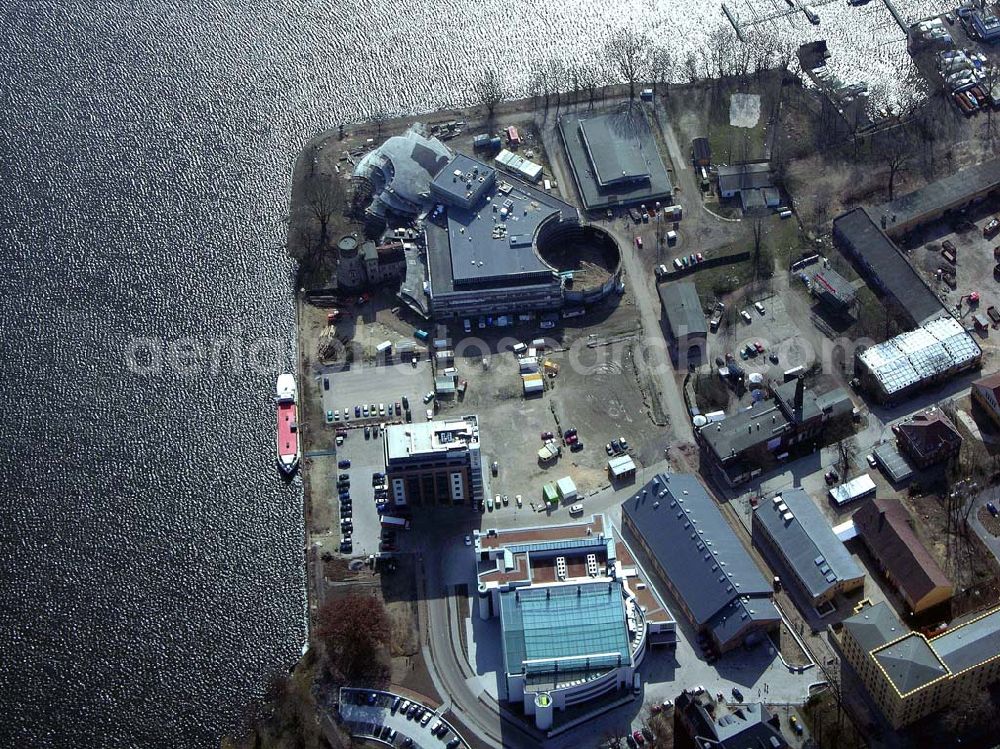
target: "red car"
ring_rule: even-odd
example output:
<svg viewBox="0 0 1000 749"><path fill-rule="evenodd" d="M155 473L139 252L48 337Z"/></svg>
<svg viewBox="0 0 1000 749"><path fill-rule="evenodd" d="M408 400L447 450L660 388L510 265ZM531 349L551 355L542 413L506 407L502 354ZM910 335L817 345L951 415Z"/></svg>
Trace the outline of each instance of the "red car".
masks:
<svg viewBox="0 0 1000 749"><path fill-rule="evenodd" d="M704 257L702 253L698 252L696 255L697 262L700 263L704 261Z"/></svg>
<svg viewBox="0 0 1000 749"><path fill-rule="evenodd" d="M639 235L635 237L635 242L636 246L638 249L642 249L643 245L642 239Z"/></svg>
<svg viewBox="0 0 1000 749"><path fill-rule="evenodd" d="M765 349L763 345L759 341L755 341L753 345L754 345L754 347L758 353L763 353Z"/></svg>
<svg viewBox="0 0 1000 749"><path fill-rule="evenodd" d="M637 745L641 746L645 744L645 738L640 730L635 730L632 734L633 739Z"/></svg>
<svg viewBox="0 0 1000 749"><path fill-rule="evenodd" d="M551 431L543 431L540 435L541 441L545 441L553 439L554 435Z"/></svg>
<svg viewBox="0 0 1000 749"><path fill-rule="evenodd" d="M577 435L575 434L566 437L566 442L568 445L572 445L578 442L579 439Z"/></svg>

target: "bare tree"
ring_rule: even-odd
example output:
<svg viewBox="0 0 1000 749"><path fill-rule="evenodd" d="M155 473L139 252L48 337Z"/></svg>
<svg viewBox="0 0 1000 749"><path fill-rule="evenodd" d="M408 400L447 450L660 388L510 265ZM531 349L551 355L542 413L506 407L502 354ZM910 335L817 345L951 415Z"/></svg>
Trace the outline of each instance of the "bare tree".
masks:
<svg viewBox="0 0 1000 749"><path fill-rule="evenodd" d="M370 115L370 121L376 124L377 138L381 138L383 127L385 123L389 118L389 113L384 109L378 109Z"/></svg>
<svg viewBox="0 0 1000 749"><path fill-rule="evenodd" d="M914 153L914 145L908 131L904 128L900 127L882 137L878 138L875 146L877 158L882 162L888 171L887 192L889 201L893 201L896 181L898 176L905 170Z"/></svg>
<svg viewBox="0 0 1000 749"><path fill-rule="evenodd" d="M604 52L609 68L615 72L619 78L628 83L630 99L634 100L636 83L649 78L651 42L645 34L637 32L630 27L626 27L615 32L605 44Z"/></svg>
<svg viewBox="0 0 1000 749"><path fill-rule="evenodd" d="M752 224L753 246L752 262L753 270L753 280L756 281L760 275L762 260L762 248L764 232L764 221L762 217L754 217Z"/></svg>
<svg viewBox="0 0 1000 749"><path fill-rule="evenodd" d="M666 85L673 81L676 63L673 56L669 50L665 47L658 45L651 50L650 57L650 65L649 78L656 88L658 93L665 93Z"/></svg>
<svg viewBox="0 0 1000 749"><path fill-rule="evenodd" d="M568 70L565 63L561 59L555 58L548 61L546 66L547 72L547 77L550 86L551 92L556 98L556 107L558 111L562 102L562 94L567 90L568 84Z"/></svg>
<svg viewBox="0 0 1000 749"><path fill-rule="evenodd" d="M593 108L597 90L600 87L602 79L601 70L598 65L591 62L587 62L580 65L580 76L581 84L588 94L588 107Z"/></svg>
<svg viewBox="0 0 1000 749"><path fill-rule="evenodd" d="M837 446L838 455L837 464L840 474L841 481L846 480L847 475L850 470L858 451L858 444L856 438L852 436L838 441Z"/></svg>
<svg viewBox="0 0 1000 749"><path fill-rule="evenodd" d="M486 67L479 71L473 78L471 88L476 101L487 108L487 123L492 123L496 106L507 97L506 87L501 76L491 67Z"/></svg>

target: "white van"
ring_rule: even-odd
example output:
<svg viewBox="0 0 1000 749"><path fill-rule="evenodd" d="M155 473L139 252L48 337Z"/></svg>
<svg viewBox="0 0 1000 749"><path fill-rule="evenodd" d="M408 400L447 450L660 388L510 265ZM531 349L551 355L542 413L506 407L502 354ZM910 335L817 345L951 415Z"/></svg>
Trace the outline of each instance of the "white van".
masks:
<svg viewBox="0 0 1000 749"><path fill-rule="evenodd" d="M638 695L641 693L642 689L641 679L641 675L638 671L633 674L633 694Z"/></svg>

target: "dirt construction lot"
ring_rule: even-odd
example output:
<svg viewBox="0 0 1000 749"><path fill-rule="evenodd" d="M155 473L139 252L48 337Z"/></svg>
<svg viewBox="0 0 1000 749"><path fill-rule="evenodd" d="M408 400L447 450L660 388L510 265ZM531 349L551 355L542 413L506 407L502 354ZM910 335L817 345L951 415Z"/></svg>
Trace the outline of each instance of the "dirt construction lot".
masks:
<svg viewBox="0 0 1000 749"><path fill-rule="evenodd" d="M440 401L439 417L460 413L476 413L479 419L485 466L498 461L498 476L486 475L490 494L508 494L513 509L515 494L523 495L525 506L540 501L542 484L570 475L583 495L608 484L606 443L623 436L629 442L638 465L660 459L668 437L659 438L636 380L632 337L588 347L586 335L567 348L547 352L545 357L559 366L559 375L546 379L545 394L525 399L515 356L509 349L487 355L488 367L483 369L481 352L476 348L463 357L456 346L456 364L460 377L469 382L465 398L454 402ZM549 431L558 436L568 428L576 428L585 448L575 453L563 444L561 457L543 466L536 453L542 447L541 432Z"/></svg>

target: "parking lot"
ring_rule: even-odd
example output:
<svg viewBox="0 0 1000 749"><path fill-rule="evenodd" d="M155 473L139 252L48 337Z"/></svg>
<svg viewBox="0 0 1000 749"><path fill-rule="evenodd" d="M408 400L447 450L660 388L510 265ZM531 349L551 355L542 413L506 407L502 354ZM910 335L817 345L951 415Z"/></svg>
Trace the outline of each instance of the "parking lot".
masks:
<svg viewBox="0 0 1000 749"><path fill-rule="evenodd" d="M994 248L1000 245L1000 235L990 238L984 237L983 230L993 216L1000 212L1000 201L988 200L969 209L964 218L950 221L944 219L928 224L912 234L901 246L908 251L910 261L949 308L954 309L962 301L958 316L969 330L973 329L972 315L977 312L985 315L990 306L1000 307L1000 280L993 271L998 261L994 254ZM994 341L1000 334L991 327L976 336L984 350L984 370L995 356L997 345ZM942 254L946 242L955 249L956 263L952 265ZM954 270L955 288L951 287L941 269ZM979 305L970 305L966 299L973 291L980 295Z"/></svg>
<svg viewBox="0 0 1000 749"><path fill-rule="evenodd" d="M413 747L417 749L456 749L469 746L437 712L431 708L390 692L341 689L340 717L353 737L371 738L394 747Z"/></svg>
<svg viewBox="0 0 1000 749"><path fill-rule="evenodd" d="M328 415L323 428L340 433L336 447L337 468L336 475L322 478L334 484L328 491L339 498L341 540L350 534L351 545L341 545L341 551L355 556L365 556L400 545L404 540L399 536L388 541L391 547L380 544L382 530L376 505L372 475L385 470L382 433L383 425L403 422L406 416L396 415L395 404L409 403L413 420L425 420L423 397L430 389L430 364L425 360L414 367L407 363L375 367L358 367L343 371L328 371L319 376L324 414L333 411L333 421ZM350 482L349 486L341 486L342 476ZM349 517L351 526L343 524Z"/></svg>

